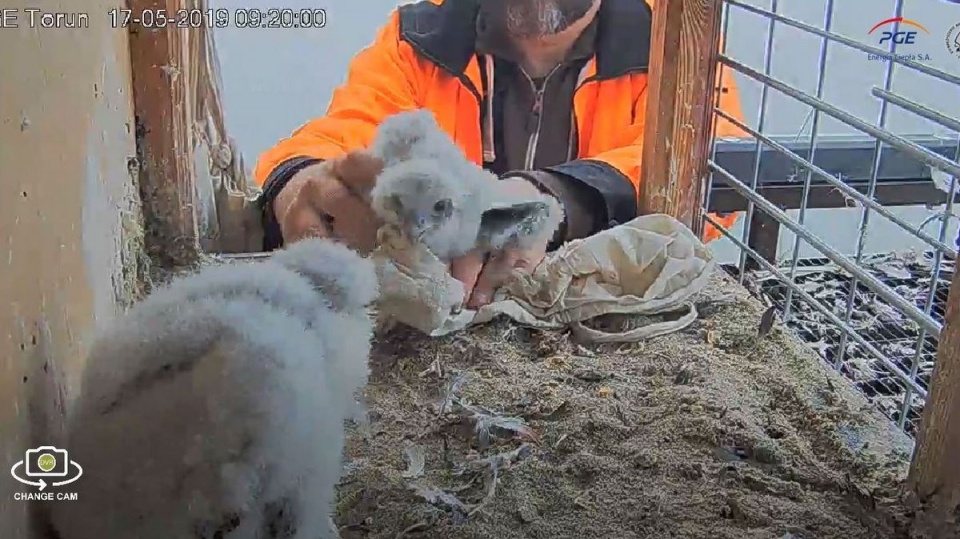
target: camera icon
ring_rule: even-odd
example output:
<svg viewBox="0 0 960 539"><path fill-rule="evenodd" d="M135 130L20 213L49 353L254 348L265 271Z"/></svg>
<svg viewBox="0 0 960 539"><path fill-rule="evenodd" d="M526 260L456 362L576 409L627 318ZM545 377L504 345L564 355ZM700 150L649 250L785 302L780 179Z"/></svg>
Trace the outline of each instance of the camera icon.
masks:
<svg viewBox="0 0 960 539"><path fill-rule="evenodd" d="M26 450L24 460L25 468L25 472L28 477L64 477L68 475L69 464L68 451L51 446L41 446L27 451Z"/></svg>

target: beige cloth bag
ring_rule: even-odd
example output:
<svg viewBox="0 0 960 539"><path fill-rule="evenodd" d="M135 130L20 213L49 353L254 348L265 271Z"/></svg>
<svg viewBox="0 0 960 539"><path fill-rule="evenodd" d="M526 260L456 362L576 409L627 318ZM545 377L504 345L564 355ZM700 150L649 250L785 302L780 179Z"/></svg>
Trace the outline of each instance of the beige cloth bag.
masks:
<svg viewBox="0 0 960 539"><path fill-rule="evenodd" d="M477 310L459 310L464 294L463 285L449 275L446 266L421 245L409 245L394 229L386 227L380 231L380 246L372 255L377 264L381 281L381 296L379 307L381 314L435 336L445 335L504 315L523 325L543 329L571 328L578 338L587 342L633 342L677 331L693 322L697 315L692 299L708 282L716 264L712 253L688 228L669 215L655 214L643 216L585 239L571 242L551 254L530 274L515 272L510 281L499 290L492 303ZM583 322L606 313L654 315L678 311L683 313L679 319L653 323L620 333L606 333L585 326Z"/></svg>

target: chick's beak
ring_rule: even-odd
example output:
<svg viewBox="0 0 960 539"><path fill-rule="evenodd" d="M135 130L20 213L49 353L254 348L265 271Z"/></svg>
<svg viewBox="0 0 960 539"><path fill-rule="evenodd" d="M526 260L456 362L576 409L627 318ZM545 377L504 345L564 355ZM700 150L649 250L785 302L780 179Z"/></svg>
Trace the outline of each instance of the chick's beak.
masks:
<svg viewBox="0 0 960 539"><path fill-rule="evenodd" d="M411 216L409 223L409 231L412 238L418 241L429 231L429 221L426 215L416 213Z"/></svg>

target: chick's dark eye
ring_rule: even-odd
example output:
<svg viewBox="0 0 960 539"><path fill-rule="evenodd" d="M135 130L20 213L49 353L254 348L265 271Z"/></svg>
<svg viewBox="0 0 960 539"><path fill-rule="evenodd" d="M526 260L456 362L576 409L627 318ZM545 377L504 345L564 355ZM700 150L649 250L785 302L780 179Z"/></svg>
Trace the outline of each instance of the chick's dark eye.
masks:
<svg viewBox="0 0 960 539"><path fill-rule="evenodd" d="M433 209L436 213L444 213L450 210L451 205L451 201L448 199L443 199L436 202Z"/></svg>

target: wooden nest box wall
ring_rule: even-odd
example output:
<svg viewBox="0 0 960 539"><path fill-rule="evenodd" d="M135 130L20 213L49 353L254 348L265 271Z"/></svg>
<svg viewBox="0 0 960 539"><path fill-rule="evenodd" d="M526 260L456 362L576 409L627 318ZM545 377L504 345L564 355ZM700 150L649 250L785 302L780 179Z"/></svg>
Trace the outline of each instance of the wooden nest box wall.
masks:
<svg viewBox="0 0 960 539"><path fill-rule="evenodd" d="M43 445L62 445L62 426L72 398L79 393L84 359L96 330L145 293L152 267L191 265L202 251L234 252L260 249L257 222L251 221L242 160L225 131L219 92L219 78L212 36L201 30L148 30L119 26L123 16L110 17L111 10L165 9L169 14L198 2L93 0L83 3L8 0L0 12L0 223L3 252L0 276L0 422L0 463L5 471L23 458L25 450ZM14 494L34 488L16 482L6 473L0 484L0 538L40 538L38 505L17 500ZM30 23L40 12L65 13L57 26L41 28Z"/></svg>
<svg viewBox="0 0 960 539"><path fill-rule="evenodd" d="M212 34L207 28L150 30L142 28L130 28L130 49L138 147L137 164L140 170L140 189L144 202L144 216L147 227L147 248L153 258L166 265L185 265L193 263L200 252L240 252L260 250L262 243L258 219L251 207L243 160L233 140L227 135L220 92L219 62ZM204 3L182 0L134 0L130 3L134 14L147 10L163 10L172 14L188 5L195 9L202 8Z"/></svg>

